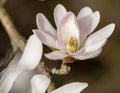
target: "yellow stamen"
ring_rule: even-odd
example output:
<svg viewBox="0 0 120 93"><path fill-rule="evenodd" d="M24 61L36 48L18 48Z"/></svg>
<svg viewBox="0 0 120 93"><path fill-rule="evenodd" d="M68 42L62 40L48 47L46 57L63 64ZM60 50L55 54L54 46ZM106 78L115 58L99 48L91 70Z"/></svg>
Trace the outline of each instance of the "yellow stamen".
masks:
<svg viewBox="0 0 120 93"><path fill-rule="evenodd" d="M71 51L72 53L76 52L78 47L78 43L76 39L72 37L71 37L69 41L67 43L66 41L66 45L65 43L67 49Z"/></svg>

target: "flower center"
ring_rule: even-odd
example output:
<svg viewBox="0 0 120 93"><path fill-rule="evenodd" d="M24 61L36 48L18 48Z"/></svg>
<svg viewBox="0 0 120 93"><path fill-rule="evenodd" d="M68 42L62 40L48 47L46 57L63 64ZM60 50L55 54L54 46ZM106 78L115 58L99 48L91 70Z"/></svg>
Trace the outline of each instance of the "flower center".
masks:
<svg viewBox="0 0 120 93"><path fill-rule="evenodd" d="M78 47L78 43L76 39L72 37L71 37L69 41L65 43L67 49L71 51L72 53L76 52Z"/></svg>

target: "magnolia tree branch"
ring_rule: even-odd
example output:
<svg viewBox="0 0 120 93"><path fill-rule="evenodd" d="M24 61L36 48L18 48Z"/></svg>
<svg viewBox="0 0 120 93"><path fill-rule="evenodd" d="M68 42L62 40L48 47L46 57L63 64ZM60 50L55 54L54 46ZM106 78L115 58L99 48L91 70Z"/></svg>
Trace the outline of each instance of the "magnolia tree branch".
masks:
<svg viewBox="0 0 120 93"><path fill-rule="evenodd" d="M20 35L20 34L15 27L7 12L3 6L3 4L5 4L5 2L4 0L4 3L1 3L0 4L0 20L5 29L5 30L8 35L9 36L12 47L12 49L11 53L8 53L8 54L5 59L5 60L1 66L0 67L0 71L1 71L6 68L11 61L15 54L18 49L22 51L23 52L25 45L25 41L24 37Z"/></svg>
<svg viewBox="0 0 120 93"><path fill-rule="evenodd" d="M4 6L6 4L7 0L0 0L0 4Z"/></svg>
<svg viewBox="0 0 120 93"><path fill-rule="evenodd" d="M17 48L21 50L22 52L24 49L25 45L25 41L24 37L20 35L20 34L15 27L8 14L4 7L1 5L0 6L0 20L5 29L5 30L7 33L11 41L11 44L14 50L17 50Z"/></svg>

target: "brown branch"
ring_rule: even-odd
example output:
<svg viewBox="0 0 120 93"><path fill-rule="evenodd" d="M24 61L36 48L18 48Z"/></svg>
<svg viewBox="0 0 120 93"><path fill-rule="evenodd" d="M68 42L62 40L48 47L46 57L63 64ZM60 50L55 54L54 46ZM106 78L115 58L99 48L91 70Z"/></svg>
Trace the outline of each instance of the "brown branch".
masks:
<svg viewBox="0 0 120 93"><path fill-rule="evenodd" d="M24 49L25 45L25 41L24 37L20 35L20 34L15 27L7 12L3 6L1 4L0 7L0 20L5 29L5 30L7 33L11 41L11 45L13 46L13 49L17 50L17 48L21 50L22 52Z"/></svg>
<svg viewBox="0 0 120 93"><path fill-rule="evenodd" d="M7 0L0 0L0 4L3 6L6 4Z"/></svg>
<svg viewBox="0 0 120 93"><path fill-rule="evenodd" d="M7 55L5 59L6 59L0 67L0 71L1 71L7 67L11 61L15 54L18 49L23 52L23 51L25 47L25 41L24 37L20 35L20 34L15 27L7 12L3 6L2 7L3 2L2 5L0 2L0 20L5 29L5 30L9 37L11 42L12 47L12 51L8 54L10 55Z"/></svg>

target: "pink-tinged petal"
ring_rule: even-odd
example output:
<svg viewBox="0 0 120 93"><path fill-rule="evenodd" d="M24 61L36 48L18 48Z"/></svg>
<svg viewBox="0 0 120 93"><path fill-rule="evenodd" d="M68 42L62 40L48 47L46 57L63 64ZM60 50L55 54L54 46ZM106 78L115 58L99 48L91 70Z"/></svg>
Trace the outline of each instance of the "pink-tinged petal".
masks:
<svg viewBox="0 0 120 93"><path fill-rule="evenodd" d="M84 42L84 41L89 34L92 33L97 26L100 20L100 15L98 11L96 11L96 12L88 16L81 18L78 19L79 26L80 28L81 34L82 38L81 36L81 41Z"/></svg>
<svg viewBox="0 0 120 93"><path fill-rule="evenodd" d="M74 83L67 84L49 93L79 93L84 89L89 86L88 85L87 83L74 82Z"/></svg>
<svg viewBox="0 0 120 93"><path fill-rule="evenodd" d="M54 37L56 37L57 33L56 35L56 31L53 27L49 22L45 16L41 13L38 13L36 17L36 19L37 25L39 30L40 28L40 31L43 31Z"/></svg>
<svg viewBox="0 0 120 93"><path fill-rule="evenodd" d="M92 55L92 53L97 51L99 49L103 47L107 41L106 39L102 41L94 44L92 46L92 44L88 46L86 45L85 45L78 51L73 55L76 56L80 56L86 54L90 53L89 54L91 53Z"/></svg>
<svg viewBox="0 0 120 93"><path fill-rule="evenodd" d="M85 45L84 49L86 50L84 51L85 53L89 52L93 53L92 52L96 51L101 48L106 44L107 40L106 39L102 41L94 44L92 45L87 46L89 45Z"/></svg>
<svg viewBox="0 0 120 93"><path fill-rule="evenodd" d="M92 51L86 52L80 55L78 55L72 56L75 58L80 60L84 60L94 58L98 56L102 51L102 48L99 49L93 52Z"/></svg>
<svg viewBox="0 0 120 93"><path fill-rule="evenodd" d="M77 18L78 20L79 25L81 30L88 35L89 34L93 31L94 31L94 30L97 26L100 20L100 15L99 11L97 11L88 16L81 18Z"/></svg>
<svg viewBox="0 0 120 93"><path fill-rule="evenodd" d="M89 7L85 7L81 9L77 16L77 19L80 19L84 17L88 16L93 13L92 9Z"/></svg>
<svg viewBox="0 0 120 93"><path fill-rule="evenodd" d="M107 37L110 37L114 30L115 26L115 24L111 23L113 24L110 24L106 26L94 33L88 37L85 43L85 46L93 46L93 45L106 40L109 38Z"/></svg>
<svg viewBox="0 0 120 93"><path fill-rule="evenodd" d="M49 53L45 54L45 55L48 59L57 60L62 59L68 56L68 55L61 51L56 51Z"/></svg>
<svg viewBox="0 0 120 93"><path fill-rule="evenodd" d="M54 12L54 16L55 22L57 27L59 27L62 20L65 16L67 13L67 11L63 5L59 4L55 7Z"/></svg>
<svg viewBox="0 0 120 93"><path fill-rule="evenodd" d="M67 14L62 21L60 27L57 32L58 38L60 40L65 43L70 41L71 37L72 38L77 42L79 42L80 37L79 28L76 18L76 17L72 12L68 12Z"/></svg>
<svg viewBox="0 0 120 93"><path fill-rule="evenodd" d="M91 28L89 33L88 31L88 35L94 31L98 24L100 20L100 15L99 11L95 11L97 12L93 13L93 15L91 15L92 21L92 23Z"/></svg>
<svg viewBox="0 0 120 93"><path fill-rule="evenodd" d="M103 47L107 41L108 37L113 33L115 26L115 24L110 24L108 25L96 32L89 36L86 41L84 45L80 50L75 53L75 55L80 55L84 53L87 53L92 52L90 53L94 52L99 49Z"/></svg>
<svg viewBox="0 0 120 93"><path fill-rule="evenodd" d="M61 47L57 44L59 44L57 40L57 39L42 31L37 30L33 30L34 34L42 41L42 43L48 46L59 49Z"/></svg>

